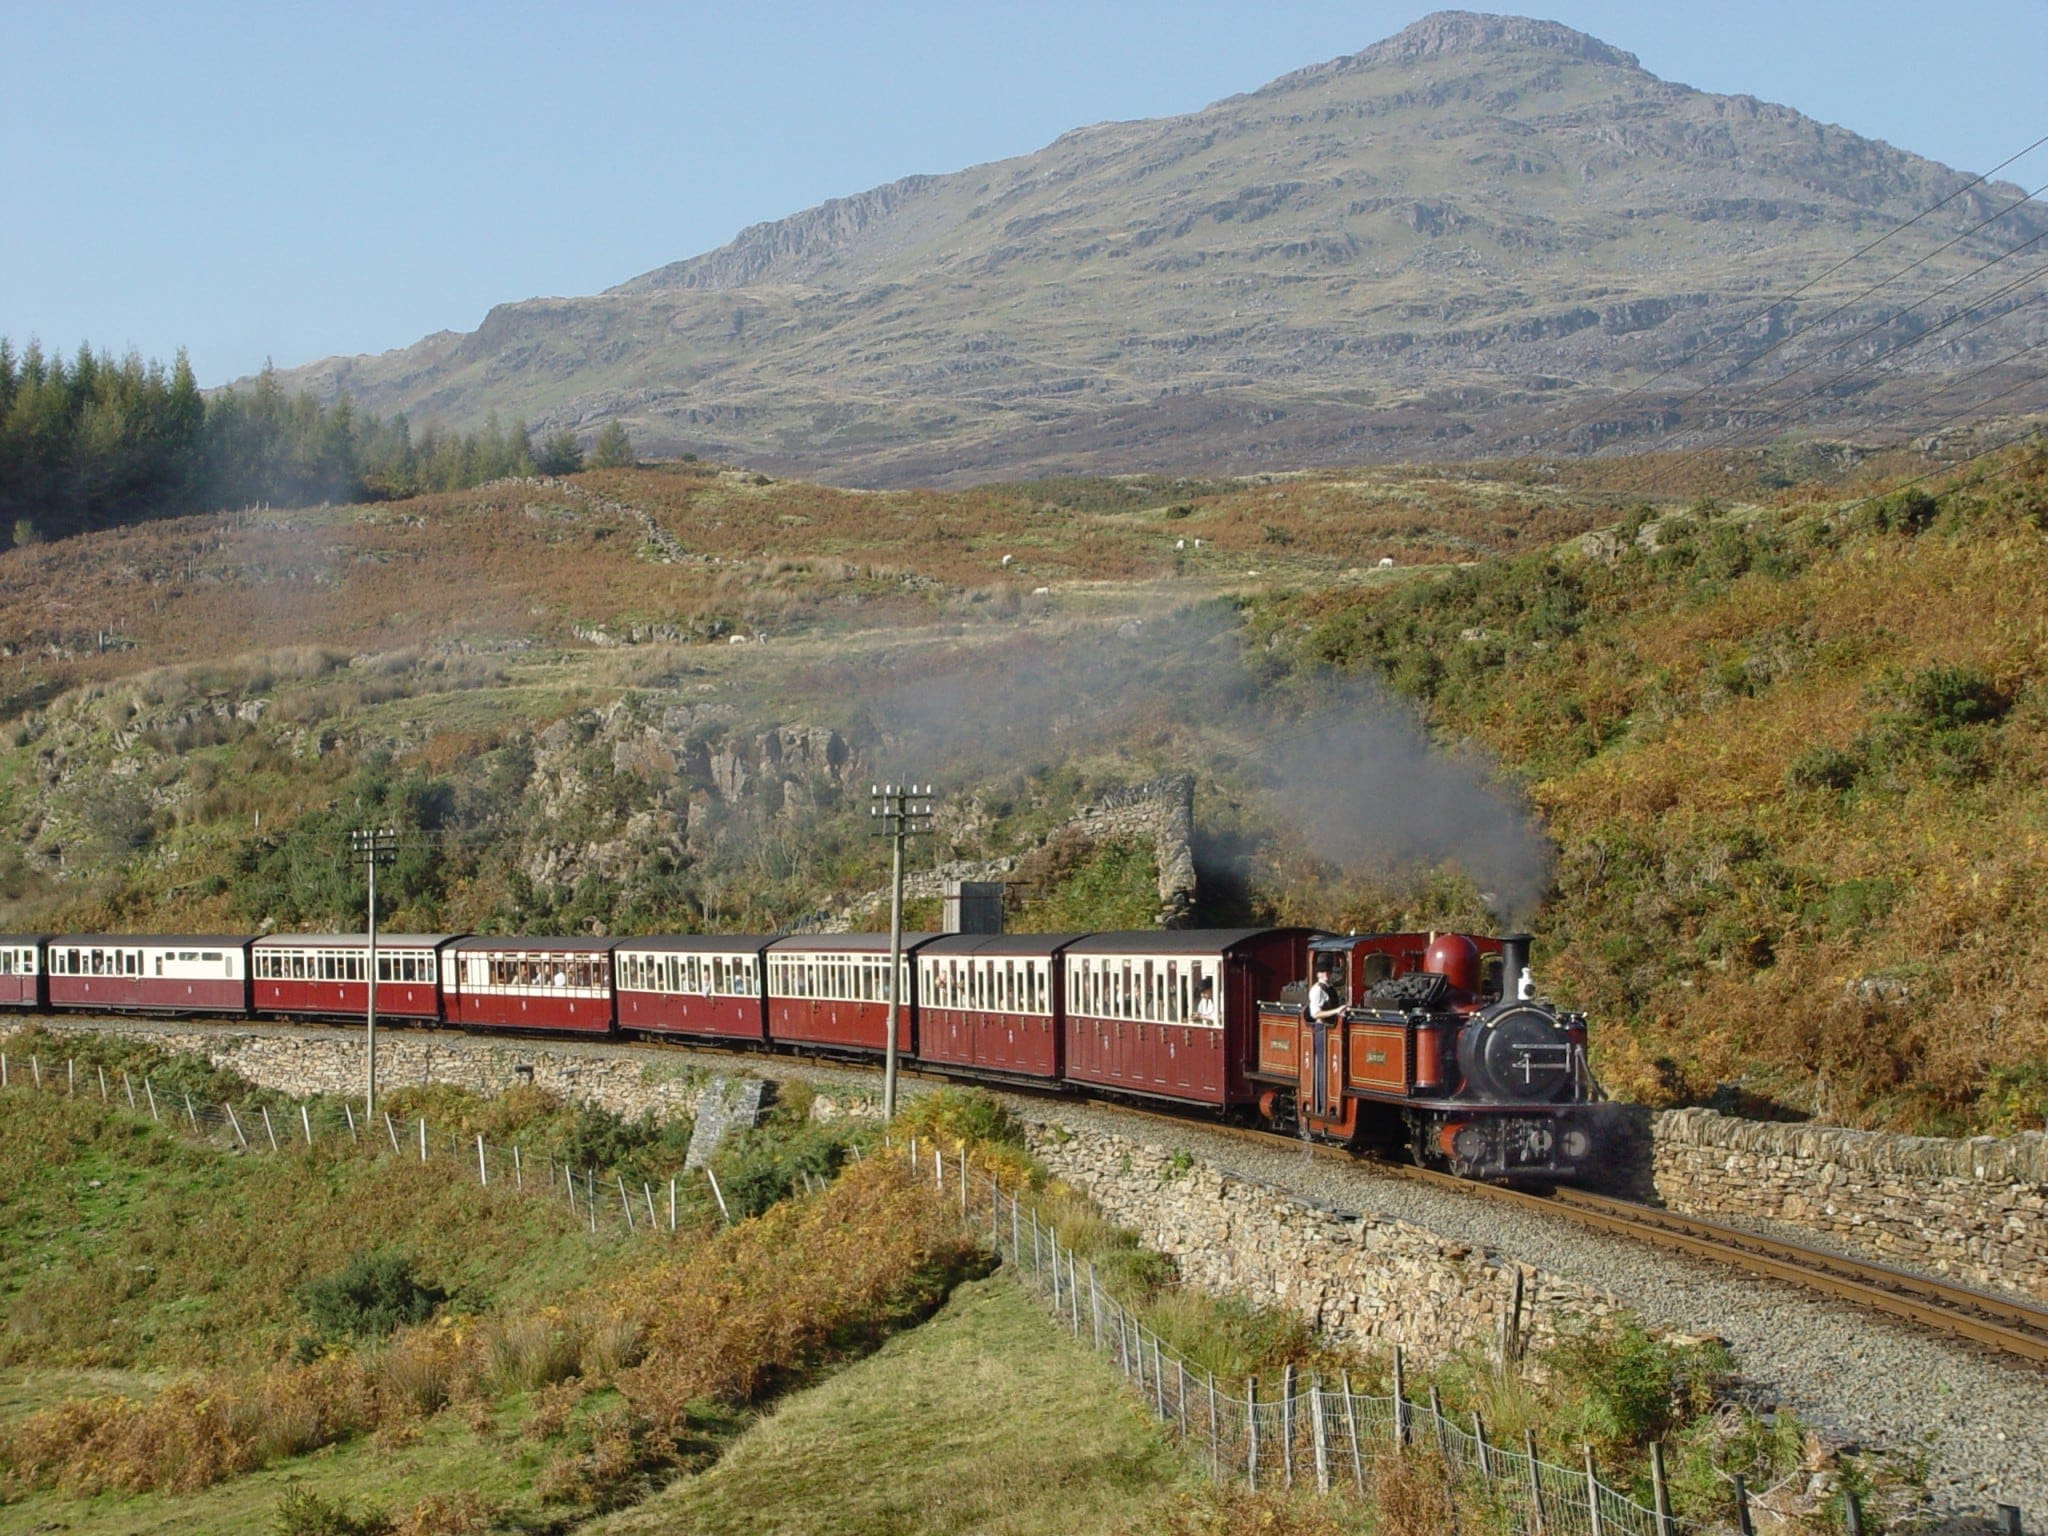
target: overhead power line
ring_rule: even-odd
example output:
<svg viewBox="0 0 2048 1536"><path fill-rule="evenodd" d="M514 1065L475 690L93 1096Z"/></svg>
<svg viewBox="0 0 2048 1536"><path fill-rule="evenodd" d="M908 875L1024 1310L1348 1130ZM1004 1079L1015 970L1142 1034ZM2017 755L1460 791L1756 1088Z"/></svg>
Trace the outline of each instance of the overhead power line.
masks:
<svg viewBox="0 0 2048 1536"><path fill-rule="evenodd" d="M1558 429L1560 435L1570 433L1612 414L1616 407L1687 366L1733 338L1739 337L1754 323L1801 296L1872 251L1916 225L2048 142L2045 134L1918 213L1896 225L1789 292L1756 309L1720 333L1647 378Z"/></svg>

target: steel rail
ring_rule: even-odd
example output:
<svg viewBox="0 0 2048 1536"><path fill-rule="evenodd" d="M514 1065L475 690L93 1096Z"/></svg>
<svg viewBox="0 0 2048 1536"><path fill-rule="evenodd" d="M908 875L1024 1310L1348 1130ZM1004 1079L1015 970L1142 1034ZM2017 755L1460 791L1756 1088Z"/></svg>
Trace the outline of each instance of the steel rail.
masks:
<svg viewBox="0 0 2048 1536"><path fill-rule="evenodd" d="M1347 1149L1125 1100L1089 1096L1080 1103L1164 1125L1201 1130L1268 1147L1287 1146L1373 1173L1431 1185L1475 1199L1499 1201L1615 1237L1622 1237L1811 1291L2034 1362L2048 1364L2048 1308L1823 1249L1588 1191L1560 1188L1541 1192L1465 1179L1430 1169L1359 1155ZM879 1072L879 1065L814 1052L778 1057L758 1050L636 1036L575 1043L725 1058L751 1066L779 1059L837 1070ZM904 1075L927 1081L966 1084L1043 1101L1073 1100L1062 1084L965 1076L926 1064L904 1067ZM285 1024L285 1029L323 1027Z"/></svg>

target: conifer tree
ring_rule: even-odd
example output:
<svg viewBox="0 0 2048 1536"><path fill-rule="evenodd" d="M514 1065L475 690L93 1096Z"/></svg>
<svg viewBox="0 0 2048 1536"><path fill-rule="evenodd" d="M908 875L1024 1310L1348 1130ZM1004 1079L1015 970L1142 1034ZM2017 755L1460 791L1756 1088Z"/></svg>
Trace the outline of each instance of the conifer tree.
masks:
<svg viewBox="0 0 2048 1536"><path fill-rule="evenodd" d="M593 468L612 469L632 467L636 461L629 435L621 422L614 418L607 423L594 445L589 462Z"/></svg>

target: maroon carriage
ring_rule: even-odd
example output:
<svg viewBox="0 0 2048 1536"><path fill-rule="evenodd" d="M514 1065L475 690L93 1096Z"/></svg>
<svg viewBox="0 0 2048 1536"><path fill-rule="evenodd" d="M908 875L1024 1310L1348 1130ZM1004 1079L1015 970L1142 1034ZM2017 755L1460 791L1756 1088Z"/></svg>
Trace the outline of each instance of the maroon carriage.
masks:
<svg viewBox="0 0 2048 1536"><path fill-rule="evenodd" d="M250 954L251 988L254 1011L263 1014L360 1019L367 1016L369 947L364 934L322 934L318 935L272 935L254 941ZM457 935L379 935L376 946L377 1016L438 1021L442 1018L440 978L443 952Z"/></svg>
<svg viewBox="0 0 2048 1536"><path fill-rule="evenodd" d="M772 939L766 936L687 936L620 940L613 958L619 1028L652 1033L762 1042L766 1040L765 952Z"/></svg>
<svg viewBox="0 0 2048 1536"><path fill-rule="evenodd" d="M0 1007L41 1008L47 1001L42 957L48 936L36 935L0 935Z"/></svg>
<svg viewBox="0 0 2048 1536"><path fill-rule="evenodd" d="M996 1073L1046 1078L1060 1076L1061 1038L1057 1023L1065 981L1060 961L1067 947L1084 936L1070 933L1042 935L948 935L923 946L917 954L918 1054L920 1061Z"/></svg>
<svg viewBox="0 0 2048 1536"><path fill-rule="evenodd" d="M1252 1097L1245 1071L1250 1059L1258 999L1298 978L1305 967L1309 929L1142 931L1096 934L1071 943L1065 950L1064 1078L1142 1095L1217 1106L1237 1105Z"/></svg>
<svg viewBox="0 0 2048 1536"><path fill-rule="evenodd" d="M69 935L53 937L47 944L47 998L52 1008L132 1012L197 1012L247 1014L249 936L219 935L116 935Z"/></svg>
<svg viewBox="0 0 2048 1536"><path fill-rule="evenodd" d="M767 950L767 998L769 1034L773 1041L879 1053L885 1048L889 991L890 936L883 934L806 935L777 941ZM898 1011L897 1046L906 1055L914 1049L914 1001L909 983L917 949L938 936L931 933L907 933L902 936L904 960L899 980L905 1001Z"/></svg>
<svg viewBox="0 0 2048 1536"><path fill-rule="evenodd" d="M618 940L527 937L478 937L452 942L442 951L445 1018L450 1023L474 1027L594 1033L611 1033L614 1023L611 953Z"/></svg>

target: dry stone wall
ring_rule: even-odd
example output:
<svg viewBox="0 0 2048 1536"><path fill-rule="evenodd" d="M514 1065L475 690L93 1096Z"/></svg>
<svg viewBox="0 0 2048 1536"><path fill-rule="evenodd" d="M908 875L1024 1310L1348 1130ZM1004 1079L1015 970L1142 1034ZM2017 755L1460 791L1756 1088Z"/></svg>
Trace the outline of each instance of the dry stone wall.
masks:
<svg viewBox="0 0 2048 1536"><path fill-rule="evenodd" d="M1179 1152L1114 1136L1073 1137L1055 1125L1032 1126L1032 1148L1057 1176L1088 1193L1112 1219L1137 1231L1146 1245L1172 1257L1185 1281L1213 1294L1231 1294L1287 1308L1330 1338L1383 1348L1399 1344L1426 1362L1475 1343L1514 1351L1552 1341L1561 1329L1620 1311L1613 1297L1394 1218L1322 1210Z"/></svg>
<svg viewBox="0 0 2048 1536"><path fill-rule="evenodd" d="M1702 1108L1655 1115L1651 1128L1649 1173L1657 1196L1673 1210L1740 1221L1773 1221L1831 1237L1846 1247L1896 1266L1931 1271L1966 1284L2011 1291L2048 1301L2048 1136L2034 1133L2008 1138L1926 1138L1816 1126L1740 1120Z"/></svg>

